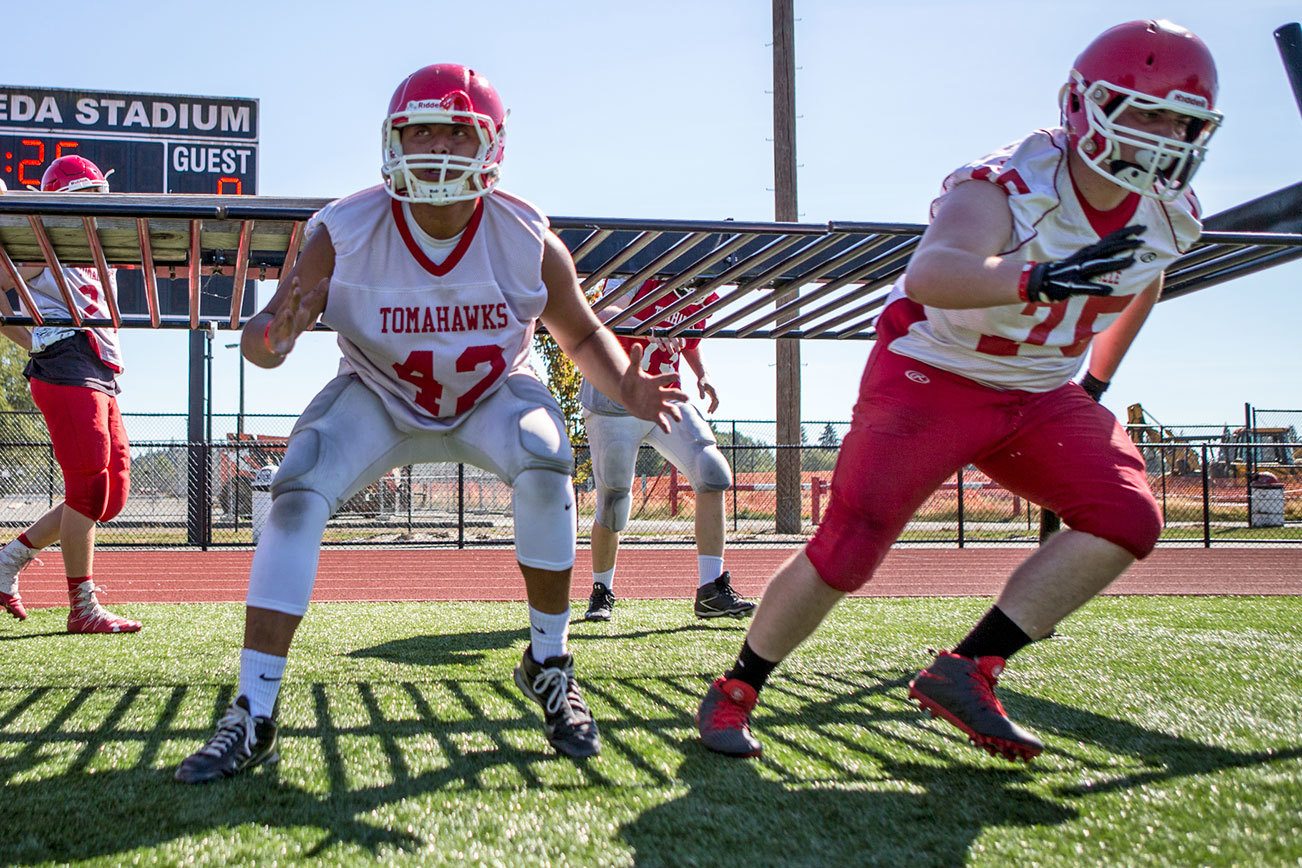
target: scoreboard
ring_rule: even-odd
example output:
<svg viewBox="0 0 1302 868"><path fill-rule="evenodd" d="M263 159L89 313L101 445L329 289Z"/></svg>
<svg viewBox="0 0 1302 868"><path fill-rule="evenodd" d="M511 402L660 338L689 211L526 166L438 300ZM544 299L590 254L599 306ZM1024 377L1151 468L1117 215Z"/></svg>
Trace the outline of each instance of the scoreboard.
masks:
<svg viewBox="0 0 1302 868"><path fill-rule="evenodd" d="M0 85L0 176L10 190L39 189L42 175L51 162L62 156L79 155L91 160L106 174L112 192L242 195L257 193L259 116L257 99L138 93ZM145 314L143 283L137 271L121 270L118 274L120 306L124 314ZM231 279L216 277L204 281L201 314L219 316L229 311ZM188 298L183 281L158 281L163 315L182 315L188 313ZM247 289L244 298L251 314L255 294Z"/></svg>
<svg viewBox="0 0 1302 868"><path fill-rule="evenodd" d="M258 134L258 101L254 99L205 97L59 89L0 85L0 174L10 189L39 188L41 174L55 158L71 154L85 156L107 173L114 192L161 193L256 194Z"/></svg>

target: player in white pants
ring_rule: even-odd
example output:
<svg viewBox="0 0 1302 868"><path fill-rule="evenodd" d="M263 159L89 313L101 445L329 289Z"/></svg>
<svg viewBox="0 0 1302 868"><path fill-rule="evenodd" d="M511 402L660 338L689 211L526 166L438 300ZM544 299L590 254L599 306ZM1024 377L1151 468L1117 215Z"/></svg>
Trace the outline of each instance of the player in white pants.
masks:
<svg viewBox="0 0 1302 868"><path fill-rule="evenodd" d="M672 377L648 377L598 321L582 295L571 256L537 208L496 188L506 113L496 92L481 75L459 65L441 64L423 68L399 84L383 127L383 183L327 205L310 222L304 249L267 306L243 329L242 352L255 365L276 368L318 318L336 331L343 357L339 375L318 394L299 419L272 487L273 504L251 568L238 691L212 738L177 768L177 780L200 784L276 759L274 711L292 637L309 604L325 522L348 498L396 466L454 460L487 469L512 486L517 556L528 596L531 639L514 674L517 687L543 709L545 735L556 750L570 756L592 756L599 751L598 729L579 691L567 645L570 580L576 534L571 477L572 459L562 413L527 362L538 318L585 375L642 417L668 428L686 394L668 385Z"/></svg>
<svg viewBox="0 0 1302 868"><path fill-rule="evenodd" d="M631 491L638 451L643 442L650 445L685 474L695 493L695 531L698 555L698 583L693 610L698 618L744 617L752 613L756 605L738 596L732 586L730 574L722 568L725 542L725 493L732 485L731 471L704 416L692 403L681 404L681 416L665 431L634 416L585 380L580 393L590 447L597 507L591 533L594 583L585 620L610 621L615 601L613 586L620 532L626 528L631 512ZM697 340L619 338L626 349L643 348L642 365L651 373L678 376L679 359L686 360L696 377L701 398L709 400L710 413L718 407L718 396L709 380ZM661 283L653 279L602 311L609 318L627 307L637 307L632 322L656 321L656 328L667 328L693 319L712 298L689 306L665 319L659 312L678 300L674 294L643 304L643 300Z"/></svg>

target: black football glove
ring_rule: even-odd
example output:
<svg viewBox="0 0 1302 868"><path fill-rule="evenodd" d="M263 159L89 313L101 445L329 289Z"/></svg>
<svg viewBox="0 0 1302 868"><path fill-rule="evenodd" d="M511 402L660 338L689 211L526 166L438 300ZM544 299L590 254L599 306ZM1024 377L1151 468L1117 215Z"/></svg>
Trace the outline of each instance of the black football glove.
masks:
<svg viewBox="0 0 1302 868"><path fill-rule="evenodd" d="M1096 403L1101 401L1101 397L1110 385L1109 381L1103 381L1096 378L1091 374L1087 372L1079 382L1079 384L1082 388Z"/></svg>
<svg viewBox="0 0 1302 868"><path fill-rule="evenodd" d="M1147 228L1141 225L1132 225L1113 232L1098 241L1079 250L1067 258L1052 262L1028 263L1020 293L1025 301L1036 303L1060 302L1076 295L1108 296L1114 291L1109 285L1095 282L1094 278L1130 267L1135 261L1134 251L1144 243L1139 237Z"/></svg>

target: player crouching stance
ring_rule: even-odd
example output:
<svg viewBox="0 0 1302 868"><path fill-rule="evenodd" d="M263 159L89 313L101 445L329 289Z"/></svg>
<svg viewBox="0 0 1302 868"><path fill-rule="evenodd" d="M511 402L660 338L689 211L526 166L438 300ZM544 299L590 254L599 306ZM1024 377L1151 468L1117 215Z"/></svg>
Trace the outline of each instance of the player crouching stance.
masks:
<svg viewBox="0 0 1302 868"><path fill-rule="evenodd" d="M878 333L835 473L829 514L805 549L783 566L767 588L735 667L709 689L696 719L703 744L726 755L753 756L761 752L748 720L769 671L814 631L836 602L867 582L915 510L946 479L971 462L1011 492L1058 512L1070 528L1053 536L1013 573L990 610L952 652L944 651L910 684L910 697L991 754L1030 760L1044 749L1038 738L1009 719L993 690L1008 657L1051 631L1155 546L1162 520L1146 478L1144 461L1113 416L1096 402L1161 293L1163 270L1196 240L1202 228L1189 182L1221 117L1214 111L1217 83L1212 57L1195 34L1164 21L1134 21L1103 32L1079 57L1062 92L1063 128L1038 132L949 176L916 253L877 322ZM1081 386L1070 381L1092 341L1089 369Z"/></svg>
<svg viewBox="0 0 1302 868"><path fill-rule="evenodd" d="M596 318L581 294L570 254L534 206L496 189L506 113L491 84L471 69L442 63L419 70L397 87L383 125L383 184L333 202L313 218L302 254L265 310L248 322L241 341L245 357L264 368L280 365L299 335L320 319L336 331L343 358L340 374L309 404L295 427L272 487L273 504L251 568L238 697L221 719L211 740L181 764L175 778L190 783L209 781L276 758L276 729L272 716L292 636L309 603L325 524L341 503L394 467L423 462L463 462L492 471L512 486L517 554L529 598L531 640L514 675L519 688L542 707L547 738L558 751L579 758L599 753L598 731L577 685L567 645L570 580L576 533L569 443L560 409L527 363L535 323L539 318L584 374L639 415L667 427L684 393L664 387L671 378L645 376Z"/></svg>

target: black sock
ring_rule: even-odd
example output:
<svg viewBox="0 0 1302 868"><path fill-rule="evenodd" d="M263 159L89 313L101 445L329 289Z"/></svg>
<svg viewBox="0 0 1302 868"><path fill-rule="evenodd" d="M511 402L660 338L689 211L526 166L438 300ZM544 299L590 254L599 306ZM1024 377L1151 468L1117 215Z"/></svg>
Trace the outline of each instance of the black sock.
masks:
<svg viewBox="0 0 1302 868"><path fill-rule="evenodd" d="M734 667L725 674L727 678L740 680L754 688L757 692L761 690L770 674L777 665L779 661L769 661L756 654L750 647L748 642L744 642Z"/></svg>
<svg viewBox="0 0 1302 868"><path fill-rule="evenodd" d="M997 606L993 606L963 640L953 649L953 653L970 658L993 656L1006 659L1033 641L1021 628L1004 614Z"/></svg>

